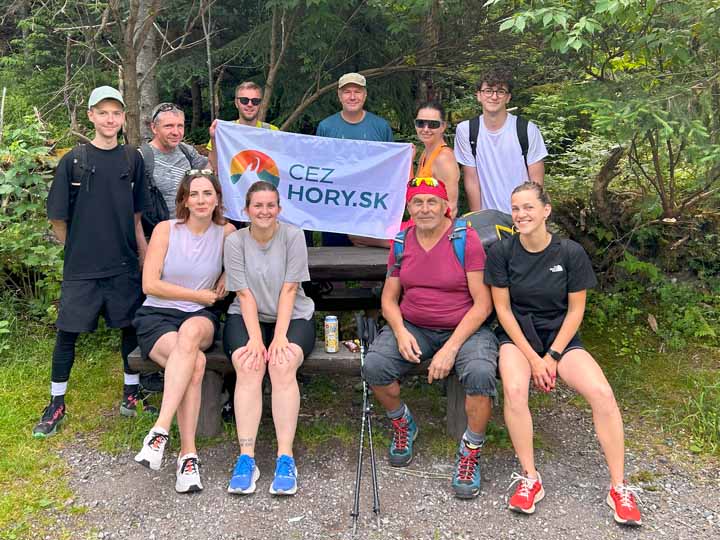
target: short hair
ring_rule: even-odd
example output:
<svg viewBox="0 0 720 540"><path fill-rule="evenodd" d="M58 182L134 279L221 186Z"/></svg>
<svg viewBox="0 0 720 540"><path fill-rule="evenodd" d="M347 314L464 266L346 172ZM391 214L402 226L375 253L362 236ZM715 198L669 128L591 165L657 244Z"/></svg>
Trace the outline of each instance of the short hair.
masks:
<svg viewBox="0 0 720 540"><path fill-rule="evenodd" d="M507 86L508 92L511 93L514 87L514 83L512 78L512 74L509 69L502 67L495 67L483 72L477 81L476 90L480 91L482 87L483 83L491 87L495 87L504 85Z"/></svg>
<svg viewBox="0 0 720 540"><path fill-rule="evenodd" d="M184 117L184 112L182 108L175 104L170 102L163 102L154 107L151 113L150 120L150 124L155 124L157 120L161 114L166 112L170 112L174 114L182 114Z"/></svg>
<svg viewBox="0 0 720 540"><path fill-rule="evenodd" d="M276 194L278 205L280 205L280 197L279 192L276 186L269 182L260 180L253 183L248 189L246 193L245 208L249 208L251 203L252 195L257 192L266 191L274 192Z"/></svg>
<svg viewBox="0 0 720 540"><path fill-rule="evenodd" d="M446 117L445 109L440 102L433 100L428 101L424 102L416 108L415 117L421 109L430 109L435 110L439 113L442 120L445 121Z"/></svg>
<svg viewBox="0 0 720 540"><path fill-rule="evenodd" d="M545 205L550 205L551 203L550 198L548 194L545 190L543 186L533 181L527 181L514 188L511 195L524 191L534 191L539 201Z"/></svg>
<svg viewBox="0 0 720 540"><path fill-rule="evenodd" d="M256 83L252 81L245 81L236 86L234 93L234 97L236 97L239 90L250 89L259 91L261 99L263 96L264 92L262 87Z"/></svg>
<svg viewBox="0 0 720 540"><path fill-rule="evenodd" d="M207 178L211 183L216 192L217 198L217 205L213 211L212 217L212 221L219 225L224 225L226 221L223 215L224 211L222 196L222 189L220 183L214 173L206 171L200 171L192 170L185 173L178 187L176 198L176 217L180 222L184 223L189 219L190 212L186 204L190 191L192 181L197 178Z"/></svg>

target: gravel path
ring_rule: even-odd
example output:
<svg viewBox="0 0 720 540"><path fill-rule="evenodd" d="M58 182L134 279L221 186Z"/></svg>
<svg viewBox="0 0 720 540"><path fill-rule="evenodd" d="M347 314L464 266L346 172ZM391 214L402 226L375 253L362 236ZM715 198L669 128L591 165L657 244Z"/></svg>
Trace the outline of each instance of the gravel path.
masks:
<svg viewBox="0 0 720 540"><path fill-rule="evenodd" d="M376 527L372 511L369 470L366 464L358 538L379 539L589 539L683 539L720 538L720 472L715 464L701 463L692 456L669 451L661 453L642 447L639 434L626 430L634 448L627 452L627 474L643 477L644 526L640 529L626 529L615 524L606 503L606 469L596 441L589 414L560 399L541 416L536 414L536 427L546 447L536 453L547 494L534 516L521 516L505 510L509 478L516 465L511 450L486 451L482 461L483 485L481 495L473 501L456 500L449 486L452 464L431 455L419 435L416 458L408 470L396 471L387 465L383 447L378 461L382 517L380 530ZM88 508L79 518L67 512L57 512L58 520L84 538L142 540L179 539L351 539L349 514L352 504L356 449L334 446L311 452L297 451L300 491L295 497L275 498L267 493L274 465L269 456L260 454L257 461L262 474L255 495L242 497L228 495L225 490L236 454L236 445L228 442L201 450L203 493L181 496L174 492L174 451L166 452L166 463L158 473L134 464L131 452L115 457L91 452L80 443L61 451L73 471L70 483L76 496L72 504Z"/></svg>

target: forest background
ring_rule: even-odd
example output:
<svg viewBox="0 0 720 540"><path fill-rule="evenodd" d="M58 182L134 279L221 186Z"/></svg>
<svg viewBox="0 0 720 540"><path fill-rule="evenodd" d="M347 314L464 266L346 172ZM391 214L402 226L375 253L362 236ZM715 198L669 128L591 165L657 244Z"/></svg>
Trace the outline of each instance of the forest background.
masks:
<svg viewBox="0 0 720 540"><path fill-rule="evenodd" d="M720 33L719 0L240 0L116 1L0 0L0 402L0 446L9 450L1 460L0 530L14 519L13 531L23 530L23 517L55 501L25 486L52 460L32 446L28 433L44 402L62 262L62 248L51 241L44 204L59 152L92 134L85 113L88 91L102 83L120 87L127 102L126 140L136 144L148 135L146 120L154 104L171 100L186 109L186 140L203 145L212 118L234 119L233 89L240 81L253 80L266 87L260 115L285 130L313 134L319 120L337 111L336 80L344 72L357 71L368 77L368 109L389 120L398 140L417 143L412 122L417 104L429 98L441 101L449 111L449 143L456 123L479 113L473 90L481 70L502 64L513 69L516 85L511 106L541 127L550 155L546 162L546 184L552 196L554 226L585 246L601 279L601 289L590 295L586 327L620 396L640 405L636 416L661 430L682 430L684 447L703 456L720 456L720 381L718 375L718 337L720 333ZM112 365L111 377L119 377L115 335L102 332L90 339L85 361L99 370ZM110 406L107 396L90 396L92 404ZM28 453L37 456L38 465L28 464ZM128 440L113 447L127 450ZM88 420L87 430L99 427Z"/></svg>

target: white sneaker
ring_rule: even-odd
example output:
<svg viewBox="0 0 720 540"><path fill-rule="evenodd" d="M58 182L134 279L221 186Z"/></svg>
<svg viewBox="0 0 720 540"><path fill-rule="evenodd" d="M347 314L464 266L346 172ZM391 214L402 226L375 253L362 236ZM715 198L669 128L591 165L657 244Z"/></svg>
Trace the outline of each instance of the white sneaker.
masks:
<svg viewBox="0 0 720 540"><path fill-rule="evenodd" d="M176 474L176 483L175 488L177 493L182 493L197 492L203 490L199 472L199 463L198 456L192 452L178 458Z"/></svg>
<svg viewBox="0 0 720 540"><path fill-rule="evenodd" d="M159 470L161 466L165 446L168 441L169 437L168 433L162 428L153 428L144 439L142 448L139 453L135 456L134 460L139 463L153 470Z"/></svg>

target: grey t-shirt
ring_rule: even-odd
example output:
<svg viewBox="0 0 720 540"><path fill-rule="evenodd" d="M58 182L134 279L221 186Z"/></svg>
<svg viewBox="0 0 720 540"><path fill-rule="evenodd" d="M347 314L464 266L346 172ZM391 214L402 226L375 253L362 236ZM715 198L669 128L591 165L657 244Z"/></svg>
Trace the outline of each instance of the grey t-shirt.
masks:
<svg viewBox="0 0 720 540"><path fill-rule="evenodd" d="M204 156L200 155L192 145L186 145L193 162L189 163L185 155L179 147L176 147L170 152L165 153L150 144L154 157L154 161L153 178L163 196L168 207L170 218L175 218L175 201L178 186L187 170L192 169L202 169L207 167L208 159Z"/></svg>
<svg viewBox="0 0 720 540"><path fill-rule="evenodd" d="M284 283L298 283L309 280L308 258L303 231L296 226L280 222L276 233L267 245L261 246L251 237L249 228L241 229L229 235L225 240L224 263L226 274L226 289L232 291L250 289L256 301L259 321L271 323L276 322L279 295ZM300 285L297 291L291 319L311 319L314 311L314 302L308 298ZM242 314L239 298L236 298L228 309L228 314Z"/></svg>

